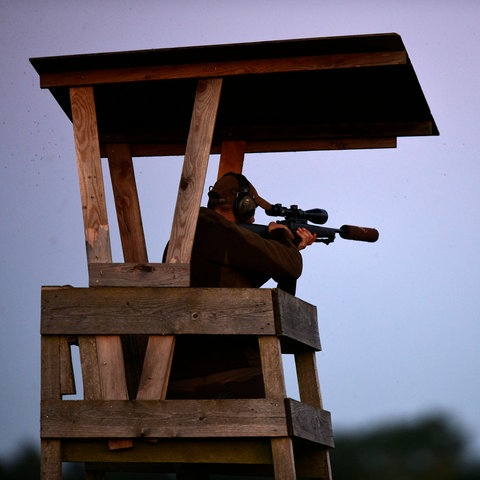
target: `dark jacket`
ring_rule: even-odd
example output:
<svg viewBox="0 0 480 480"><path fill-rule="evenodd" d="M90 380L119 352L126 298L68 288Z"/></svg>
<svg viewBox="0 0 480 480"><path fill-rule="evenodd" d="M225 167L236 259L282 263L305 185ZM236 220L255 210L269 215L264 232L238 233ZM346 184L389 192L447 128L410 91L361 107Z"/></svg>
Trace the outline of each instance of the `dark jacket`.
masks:
<svg viewBox="0 0 480 480"><path fill-rule="evenodd" d="M229 221L213 210L202 207L200 210L191 259L191 287L260 287L271 278L277 282L296 280L302 272L302 257L285 229L275 229L268 240L235 223Z"/></svg>
<svg viewBox="0 0 480 480"><path fill-rule="evenodd" d="M274 229L270 239L265 239L241 226L229 221L211 209L201 208L199 215L191 258L191 287L222 287L255 288L261 286L270 279L288 284L295 281L300 275L302 270L302 257L285 229ZM239 398L249 398L262 397L264 393L262 371L257 337L251 336L242 337L229 335L211 336L181 335L177 337L171 374L168 398L218 398L223 396Z"/></svg>

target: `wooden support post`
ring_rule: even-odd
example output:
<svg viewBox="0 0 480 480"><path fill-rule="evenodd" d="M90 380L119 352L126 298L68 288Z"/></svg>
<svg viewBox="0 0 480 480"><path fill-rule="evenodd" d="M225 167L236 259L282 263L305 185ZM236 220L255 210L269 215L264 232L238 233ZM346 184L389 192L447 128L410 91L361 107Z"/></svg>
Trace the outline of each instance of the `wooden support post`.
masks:
<svg viewBox="0 0 480 480"><path fill-rule="evenodd" d="M70 339L66 337L61 337L60 342L60 364L61 386L61 395L72 395L76 394L76 389L73 368L71 353Z"/></svg>
<svg viewBox="0 0 480 480"><path fill-rule="evenodd" d="M132 156L128 144L108 144L106 148L119 228L124 260L126 262L139 263L143 264L148 262L148 258L139 202L135 179ZM130 335L121 337L124 354L126 376L129 398L136 398L148 339L147 335Z"/></svg>
<svg viewBox="0 0 480 480"><path fill-rule="evenodd" d="M286 392L280 342L279 338L275 336L260 336L259 343L266 398L271 398L283 403L286 397ZM296 475L292 439L288 437L271 438L271 444L274 470L275 480L296 480Z"/></svg>
<svg viewBox="0 0 480 480"><path fill-rule="evenodd" d="M166 259L167 263L190 263L192 249L204 185L221 91L222 79L217 78L206 80L199 80L197 90L186 148L185 157L180 182L171 235ZM163 399L167 389L175 340L173 336L151 336L149 339L137 399ZM155 355L170 362L165 368L159 369L154 357Z"/></svg>
<svg viewBox="0 0 480 480"><path fill-rule="evenodd" d="M88 87L70 88L70 96L76 153L84 224L88 263L111 263L112 261L108 222L101 161L93 87ZM103 363L99 371L101 398L105 400L128 400L128 394L122 355L121 337L105 335L96 337L97 352ZM117 442L111 441L110 448L122 448L126 445L121 441Z"/></svg>
<svg viewBox="0 0 480 480"><path fill-rule="evenodd" d="M242 173L244 160L245 148L245 141L226 141L222 143L218 174L217 178L221 178L225 174L229 172Z"/></svg>
<svg viewBox="0 0 480 480"><path fill-rule="evenodd" d="M295 361L300 397L301 401L317 408L323 409L323 403L321 394L320 385L316 363L316 356L314 351L305 351L295 354ZM314 460L312 457L311 464L316 463L319 469L323 469L323 478L328 479L332 479L330 456L328 450L317 450Z"/></svg>
<svg viewBox="0 0 480 480"><path fill-rule="evenodd" d="M60 346L60 338L56 336L42 336L41 343L41 400L61 400L61 369L59 361L61 347ZM44 438L42 434L41 443L41 480L61 480L62 474L61 439L56 439ZM41 419L43 424L43 414L41 411Z"/></svg>
<svg viewBox="0 0 480 480"><path fill-rule="evenodd" d="M130 262L147 263L148 259L145 239L138 196L135 179L133 164L130 148L128 144L107 144L106 149L107 153L118 222L124 258L124 262Z"/></svg>

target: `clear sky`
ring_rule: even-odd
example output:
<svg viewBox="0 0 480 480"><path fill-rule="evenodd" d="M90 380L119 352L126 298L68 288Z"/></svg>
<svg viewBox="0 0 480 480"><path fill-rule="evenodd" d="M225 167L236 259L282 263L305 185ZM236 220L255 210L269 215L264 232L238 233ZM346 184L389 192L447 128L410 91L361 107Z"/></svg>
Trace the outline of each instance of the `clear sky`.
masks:
<svg viewBox="0 0 480 480"><path fill-rule="evenodd" d="M398 32L402 37L440 132L440 137L400 138L397 149L256 155L246 157L244 172L263 196L273 203L298 204L303 208L326 208L330 227L347 223L378 227L382 235L375 245L338 240L330 246L317 245L304 251L305 270L297 289L298 296L317 306L323 351L317 357L325 408L332 412L334 430L358 428L438 411L451 414L475 441L476 453L480 455L479 292L479 129L480 2L476 0L334 0L212 0L58 1L0 0L0 83L1 87L0 158L0 413L1 417L0 456L8 455L24 440L38 441L39 421L40 351L40 285L87 286L86 258L71 124L48 91L40 90L38 76L27 60L31 57L298 38ZM138 159L135 164L150 260L159 262L170 228L182 159ZM121 261L112 211L110 215L115 261ZM288 388L295 397L295 384L291 362L287 362ZM208 174L208 186L214 181L218 159L213 156Z"/></svg>

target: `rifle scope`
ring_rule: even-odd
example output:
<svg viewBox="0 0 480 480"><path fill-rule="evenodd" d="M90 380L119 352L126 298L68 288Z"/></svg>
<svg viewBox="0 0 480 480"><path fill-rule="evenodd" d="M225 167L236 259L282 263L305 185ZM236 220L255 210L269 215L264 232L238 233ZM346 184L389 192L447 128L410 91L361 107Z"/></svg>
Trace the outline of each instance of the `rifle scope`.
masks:
<svg viewBox="0 0 480 480"><path fill-rule="evenodd" d="M297 205L291 205L289 209L280 204L274 204L269 210L265 211L266 215L271 216L279 216L283 217L287 220L292 219L303 219L311 222L317 224L322 224L326 223L328 219L328 215L327 211L319 208L304 210L299 209Z"/></svg>

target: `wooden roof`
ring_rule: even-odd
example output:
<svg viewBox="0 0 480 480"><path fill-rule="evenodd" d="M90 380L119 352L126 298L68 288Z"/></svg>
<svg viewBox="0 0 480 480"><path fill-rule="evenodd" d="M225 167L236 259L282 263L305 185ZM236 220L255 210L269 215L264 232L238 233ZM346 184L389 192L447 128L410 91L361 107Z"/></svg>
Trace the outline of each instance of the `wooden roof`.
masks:
<svg viewBox="0 0 480 480"><path fill-rule="evenodd" d="M110 143L129 143L134 156L151 155L180 155L184 153L189 130L197 82L200 78L223 77L223 83L211 152L219 152L223 141L244 140L246 152L395 147L398 136L438 135L438 130L401 38L397 33L383 34L264 42L36 58L29 59L40 76L41 87L49 89L67 115L71 119L69 87L93 85L101 148Z"/></svg>

